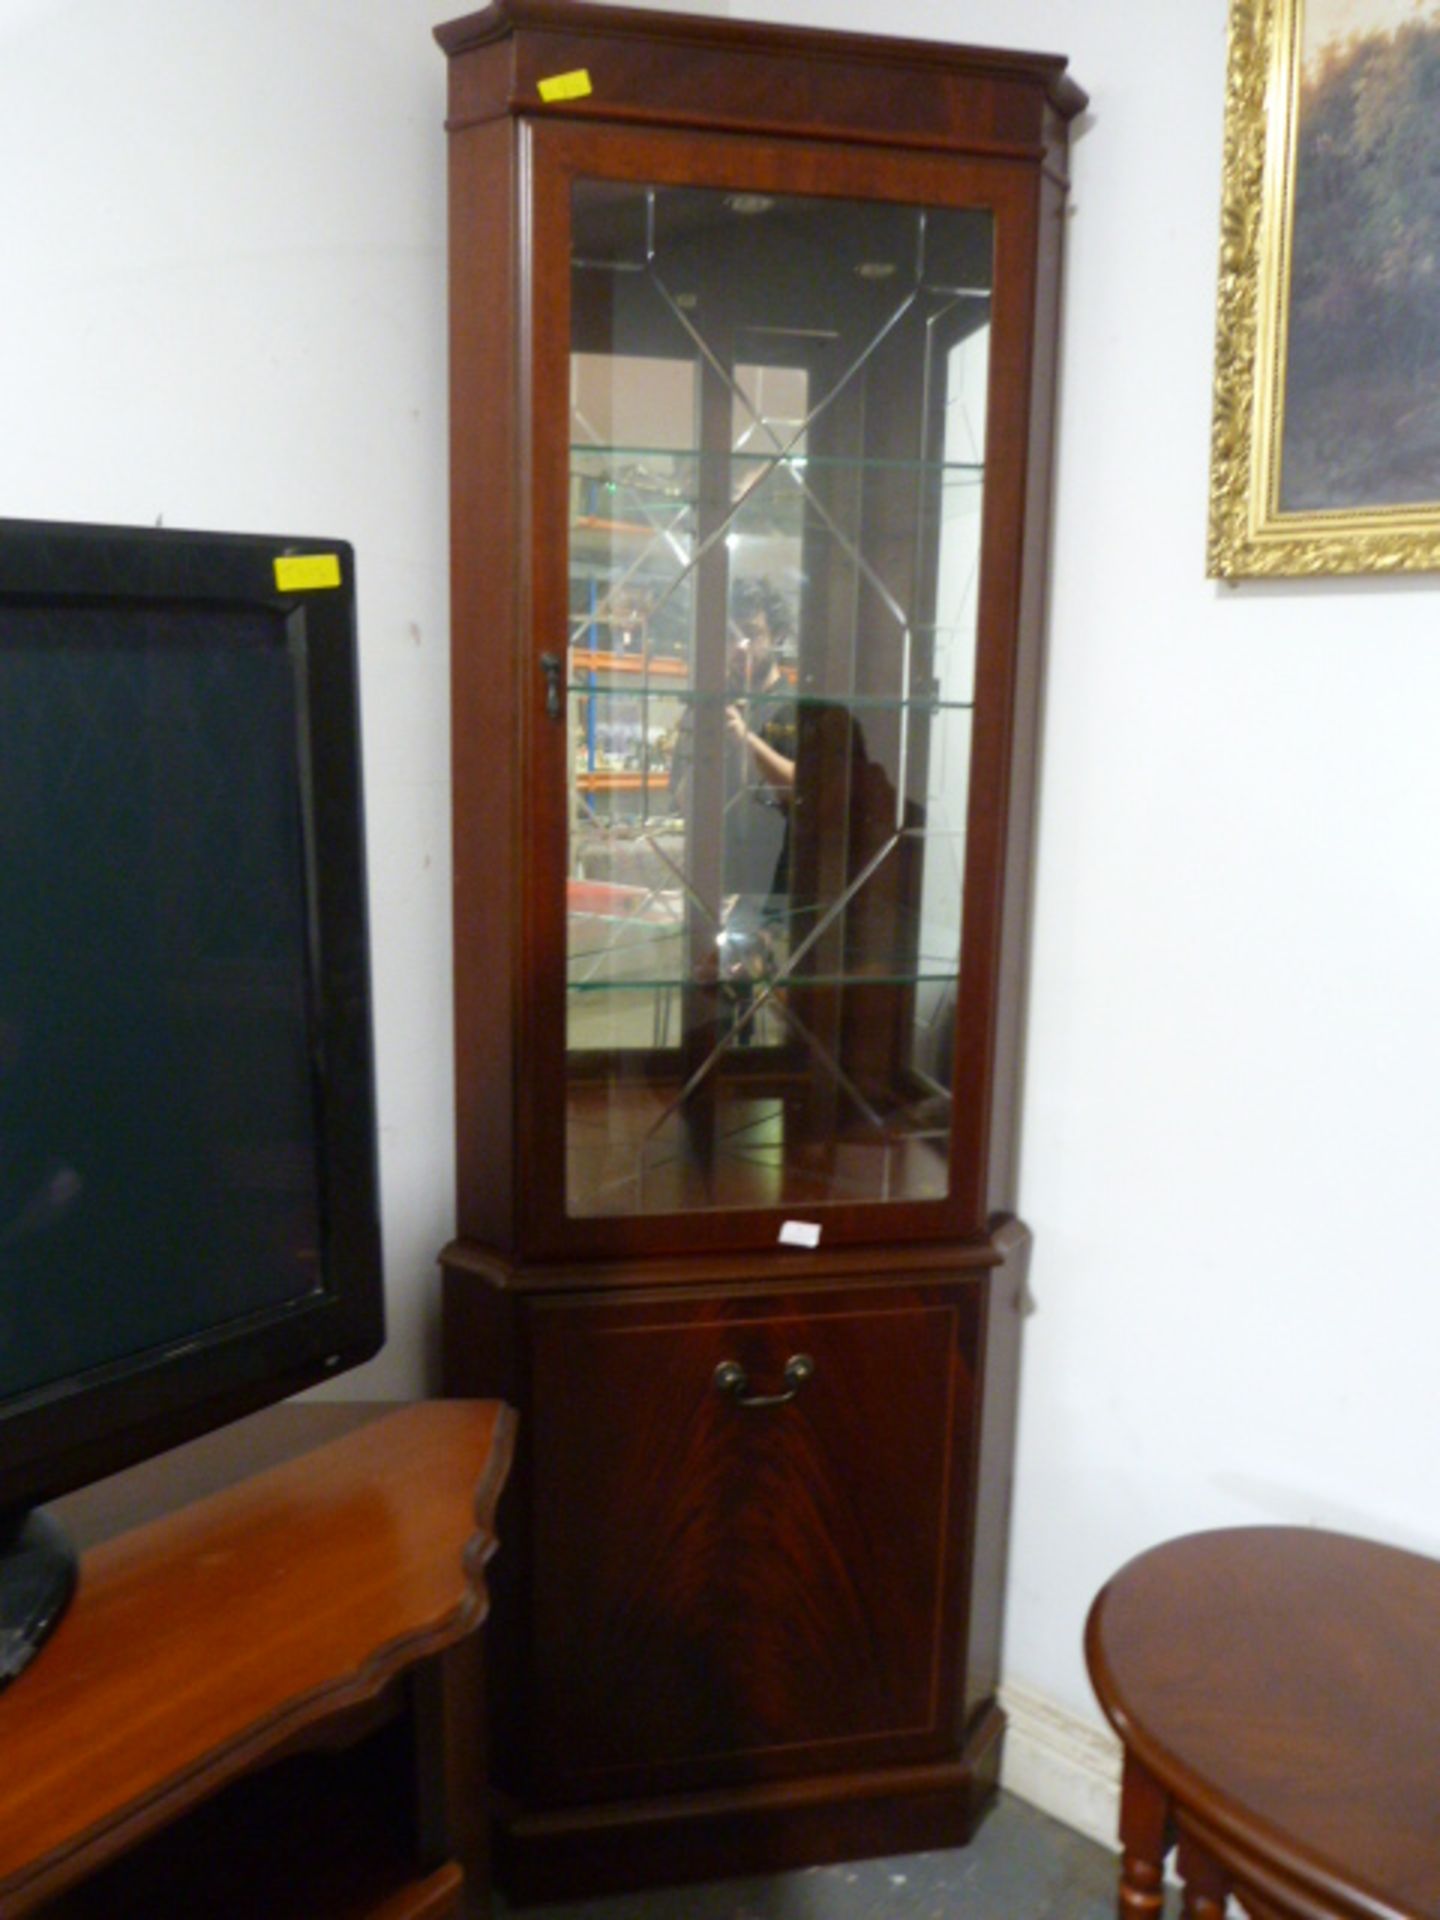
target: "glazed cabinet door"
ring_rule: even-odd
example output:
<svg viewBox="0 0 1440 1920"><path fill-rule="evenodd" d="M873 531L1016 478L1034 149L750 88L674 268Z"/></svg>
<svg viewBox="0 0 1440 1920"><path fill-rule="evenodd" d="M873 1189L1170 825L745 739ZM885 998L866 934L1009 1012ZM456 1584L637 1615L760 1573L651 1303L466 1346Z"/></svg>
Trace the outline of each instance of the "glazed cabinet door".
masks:
<svg viewBox="0 0 1440 1920"><path fill-rule="evenodd" d="M552 1802L611 1798L944 1756L954 1742L947 1711L963 1629L962 1573L969 1528L978 1290L963 1283L797 1295L711 1295L534 1305L530 1310L531 1706L518 1730L528 1793Z"/></svg>
<svg viewBox="0 0 1440 1920"><path fill-rule="evenodd" d="M542 124L525 129L535 330L529 352L530 497L526 915L526 1072L519 1092L531 1256L773 1245L779 1217L800 1214L832 1239L977 1235L985 1226L984 1169L1006 836L1034 277L1035 182L1030 167L738 137L702 145L652 132Z"/></svg>

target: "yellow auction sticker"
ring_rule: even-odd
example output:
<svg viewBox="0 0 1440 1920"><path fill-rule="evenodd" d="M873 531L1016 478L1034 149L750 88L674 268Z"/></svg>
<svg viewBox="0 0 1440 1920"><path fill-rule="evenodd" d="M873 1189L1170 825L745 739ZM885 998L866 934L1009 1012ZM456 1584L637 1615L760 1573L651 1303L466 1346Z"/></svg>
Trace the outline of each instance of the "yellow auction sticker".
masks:
<svg viewBox="0 0 1440 1920"><path fill-rule="evenodd" d="M274 573L277 590L284 592L308 591L337 588L341 583L340 557L335 552L277 557L274 563Z"/></svg>
<svg viewBox="0 0 1440 1920"><path fill-rule="evenodd" d="M538 85L539 96L543 102L550 103L586 97L593 92L592 83L587 70L578 69L539 80Z"/></svg>

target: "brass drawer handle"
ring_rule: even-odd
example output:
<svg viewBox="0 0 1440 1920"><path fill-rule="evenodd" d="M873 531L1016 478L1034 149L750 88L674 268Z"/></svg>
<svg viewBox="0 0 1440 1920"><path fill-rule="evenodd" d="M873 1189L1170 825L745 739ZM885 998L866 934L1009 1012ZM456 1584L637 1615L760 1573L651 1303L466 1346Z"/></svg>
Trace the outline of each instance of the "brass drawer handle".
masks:
<svg viewBox="0 0 1440 1920"><path fill-rule="evenodd" d="M802 1353L793 1355L786 1363L783 1374L786 1390L775 1394L750 1394L749 1377L744 1367L734 1360L721 1361L715 1370L712 1381L717 1390L732 1399L737 1406L748 1409L759 1409L781 1406L793 1400L801 1388L815 1373L815 1362L811 1356Z"/></svg>

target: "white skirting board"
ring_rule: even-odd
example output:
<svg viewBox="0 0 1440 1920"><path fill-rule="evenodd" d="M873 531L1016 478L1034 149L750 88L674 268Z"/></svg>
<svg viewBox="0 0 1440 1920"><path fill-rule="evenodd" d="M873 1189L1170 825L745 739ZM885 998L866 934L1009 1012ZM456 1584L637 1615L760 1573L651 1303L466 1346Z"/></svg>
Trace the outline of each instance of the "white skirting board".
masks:
<svg viewBox="0 0 1440 1920"><path fill-rule="evenodd" d="M1119 1740L1104 1726L1074 1714L1018 1680L1006 1680L999 1696L1008 1721L1002 1759L1001 1783L1003 1788L1064 1824L1114 1850L1117 1845L1120 1792L1121 1750Z"/></svg>

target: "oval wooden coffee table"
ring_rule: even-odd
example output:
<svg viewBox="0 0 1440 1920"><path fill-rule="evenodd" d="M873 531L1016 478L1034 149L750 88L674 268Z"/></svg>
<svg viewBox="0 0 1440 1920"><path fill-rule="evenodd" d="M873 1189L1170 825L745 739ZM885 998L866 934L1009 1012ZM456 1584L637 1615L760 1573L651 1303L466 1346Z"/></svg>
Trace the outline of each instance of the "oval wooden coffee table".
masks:
<svg viewBox="0 0 1440 1920"><path fill-rule="evenodd" d="M1440 1563L1386 1546L1320 1530L1256 1527L1188 1535L1143 1554L1121 1570L1095 1599L1086 1630L1086 1660L1099 1701L1124 1744L1119 1915L1152 1920L1162 1912L1164 1860L1175 1845L1190 1920L1220 1920L1231 1893L1258 1920L1440 1920Z"/></svg>

